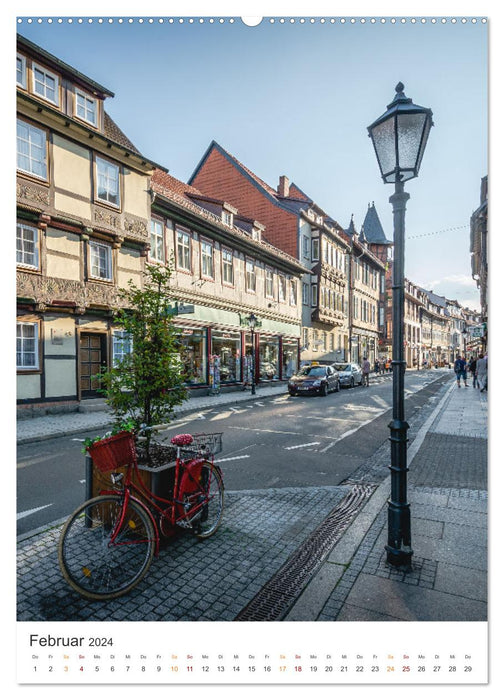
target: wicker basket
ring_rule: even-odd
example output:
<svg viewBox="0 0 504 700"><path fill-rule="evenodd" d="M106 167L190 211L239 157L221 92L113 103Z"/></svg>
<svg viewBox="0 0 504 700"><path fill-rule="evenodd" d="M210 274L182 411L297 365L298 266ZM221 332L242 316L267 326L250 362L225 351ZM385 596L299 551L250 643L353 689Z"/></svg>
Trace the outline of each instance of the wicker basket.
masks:
<svg viewBox="0 0 504 700"><path fill-rule="evenodd" d="M184 457L205 457L207 458L216 455L222 451L222 437L223 433L213 433L211 434L192 434L193 442L189 445L181 447L181 451Z"/></svg>
<svg viewBox="0 0 504 700"><path fill-rule="evenodd" d="M96 442L91 446L86 449L93 461L94 466L102 473L110 472L131 464L136 461L135 439L133 434L127 431L123 431L115 435Z"/></svg>

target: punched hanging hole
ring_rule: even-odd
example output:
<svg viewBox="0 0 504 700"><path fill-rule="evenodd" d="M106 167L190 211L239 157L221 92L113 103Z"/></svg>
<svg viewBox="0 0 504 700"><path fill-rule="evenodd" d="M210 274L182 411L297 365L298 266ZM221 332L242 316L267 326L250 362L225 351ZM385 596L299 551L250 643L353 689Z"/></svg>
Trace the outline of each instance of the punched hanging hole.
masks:
<svg viewBox="0 0 504 700"><path fill-rule="evenodd" d="M250 27L254 27L259 25L262 21L262 17L247 16L245 17L241 17L242 22L246 25Z"/></svg>

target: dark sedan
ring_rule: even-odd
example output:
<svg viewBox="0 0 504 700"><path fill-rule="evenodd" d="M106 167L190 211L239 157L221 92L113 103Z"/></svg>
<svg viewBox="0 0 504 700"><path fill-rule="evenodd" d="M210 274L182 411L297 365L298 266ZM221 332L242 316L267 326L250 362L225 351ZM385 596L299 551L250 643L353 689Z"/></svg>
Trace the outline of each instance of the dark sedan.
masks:
<svg viewBox="0 0 504 700"><path fill-rule="evenodd" d="M304 367L294 376L289 379L288 386L288 391L291 396L295 396L296 394L315 393L325 396L332 391L339 391L340 387L338 371L331 366L323 365L310 365Z"/></svg>

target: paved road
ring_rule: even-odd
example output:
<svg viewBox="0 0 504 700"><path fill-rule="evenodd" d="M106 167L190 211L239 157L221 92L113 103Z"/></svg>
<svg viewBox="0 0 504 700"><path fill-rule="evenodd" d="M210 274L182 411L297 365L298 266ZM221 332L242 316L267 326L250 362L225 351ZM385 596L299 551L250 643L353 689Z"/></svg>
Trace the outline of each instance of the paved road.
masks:
<svg viewBox="0 0 504 700"><path fill-rule="evenodd" d="M392 395L390 377L380 378L368 388L347 389L324 397L290 397L286 394L265 400L207 410L186 416L174 422L166 436L182 432L224 432L224 450L219 459L225 474L226 489L232 490L305 487L309 486L332 487L343 482L387 439ZM18 535L66 517L85 497L85 478L84 459L81 453L84 434L18 446ZM439 371L406 374L407 415L412 415L430 399L429 383L440 378Z"/></svg>

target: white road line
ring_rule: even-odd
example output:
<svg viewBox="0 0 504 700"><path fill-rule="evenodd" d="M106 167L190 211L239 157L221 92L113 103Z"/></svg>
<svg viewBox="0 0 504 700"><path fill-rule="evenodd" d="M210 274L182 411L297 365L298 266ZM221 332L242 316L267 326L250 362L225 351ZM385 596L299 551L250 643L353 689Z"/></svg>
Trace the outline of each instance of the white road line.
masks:
<svg viewBox="0 0 504 700"><path fill-rule="evenodd" d="M74 438L70 440L73 441L84 442L84 439Z"/></svg>
<svg viewBox="0 0 504 700"><path fill-rule="evenodd" d="M312 443L307 443L284 448L284 449L289 450L299 449L299 448L312 446L314 445L318 445L321 443L319 442L310 442Z"/></svg>
<svg viewBox="0 0 504 700"><path fill-rule="evenodd" d="M51 503L46 505L19 513L17 515L17 520L27 517L41 510L51 506L54 505Z"/></svg>
<svg viewBox="0 0 504 700"><path fill-rule="evenodd" d="M225 458L217 460L218 464L230 461L243 459L250 458L250 455L239 455L241 456L237 456Z"/></svg>

